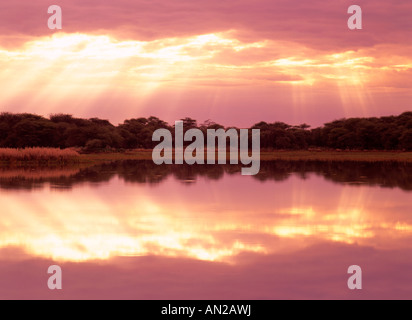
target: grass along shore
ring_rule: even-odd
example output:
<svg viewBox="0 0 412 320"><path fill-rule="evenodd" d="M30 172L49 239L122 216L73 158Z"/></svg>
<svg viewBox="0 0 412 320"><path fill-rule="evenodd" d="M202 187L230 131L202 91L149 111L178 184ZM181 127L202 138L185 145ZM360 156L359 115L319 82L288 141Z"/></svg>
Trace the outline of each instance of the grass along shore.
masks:
<svg viewBox="0 0 412 320"><path fill-rule="evenodd" d="M152 150L146 149L133 150L122 152L96 153L81 154L72 149L36 148L16 149L0 148L0 166L21 166L32 165L47 166L83 164L90 165L105 162L124 160L152 160ZM259 158L263 161L273 161L277 160L292 161L345 161L368 162L380 162L385 161L412 163L412 152L386 151L316 151L300 150L298 151L262 151ZM227 154L229 159L229 152Z"/></svg>
<svg viewBox="0 0 412 320"><path fill-rule="evenodd" d="M76 151L72 149L44 148L37 147L33 148L16 149L12 148L0 148L0 163L3 164L30 163L39 163L46 164L50 163L57 164L65 164L79 162L80 158L80 154Z"/></svg>

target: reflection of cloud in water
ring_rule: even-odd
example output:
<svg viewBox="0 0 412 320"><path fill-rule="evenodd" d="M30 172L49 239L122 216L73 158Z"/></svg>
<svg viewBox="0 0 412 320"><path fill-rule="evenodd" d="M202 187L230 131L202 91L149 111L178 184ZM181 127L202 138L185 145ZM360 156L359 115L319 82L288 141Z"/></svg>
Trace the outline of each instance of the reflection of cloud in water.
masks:
<svg viewBox="0 0 412 320"><path fill-rule="evenodd" d="M49 290L46 285L48 276L46 270L54 261L26 256L14 248L0 250L0 299L167 299L307 299L412 299L412 274L410 270L412 263L412 256L403 250L380 250L369 247L348 245L335 242L327 243L322 242L297 251L264 255L245 253L237 257L235 265L177 257L148 256L142 257L119 257L104 261L89 261L81 263L65 262L59 263L63 270L63 290ZM362 267L364 289L352 291L347 289L347 267L355 263Z"/></svg>
<svg viewBox="0 0 412 320"><path fill-rule="evenodd" d="M410 214L410 195L400 190L333 184L311 174L303 180L295 175L281 182L260 181L252 177L243 177L238 174L223 177L219 180L199 178L189 186L167 177L153 189L142 183L127 184L119 177L108 174L109 180L97 188L89 184L77 185L68 192L54 192L53 188L26 192L0 194L2 207L0 223L0 247L15 246L22 248L32 255L63 261L85 261L93 259L105 260L118 256L139 256L154 255L236 263L236 256L246 252L267 255L293 252L322 241L341 242L391 250L409 248L412 228L412 218ZM81 181L98 181L95 173Z"/></svg>

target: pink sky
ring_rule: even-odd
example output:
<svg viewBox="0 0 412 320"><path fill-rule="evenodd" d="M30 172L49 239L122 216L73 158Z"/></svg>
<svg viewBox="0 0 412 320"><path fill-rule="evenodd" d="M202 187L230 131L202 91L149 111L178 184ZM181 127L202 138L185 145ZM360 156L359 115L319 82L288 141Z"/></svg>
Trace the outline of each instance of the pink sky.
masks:
<svg viewBox="0 0 412 320"><path fill-rule="evenodd" d="M96 117L105 118L116 124L128 118L155 115L169 122L188 116L201 121L211 119L225 125L249 126L259 121L282 121L294 124L305 122L315 126L342 117L391 115L411 110L412 48L412 2L405 1L364 0L358 3L341 0L331 2L290 0L224 1L219 0L202 1L184 0L162 1L127 0L113 1L82 0L53 2L42 0L31 2L18 0L0 3L0 82L2 89L0 100L0 111L37 113L46 116L52 113L68 113L81 117ZM363 30L350 31L347 26L347 8L354 3L360 5L363 11ZM47 28L47 8L53 4L61 5L63 13L63 29L59 32Z"/></svg>

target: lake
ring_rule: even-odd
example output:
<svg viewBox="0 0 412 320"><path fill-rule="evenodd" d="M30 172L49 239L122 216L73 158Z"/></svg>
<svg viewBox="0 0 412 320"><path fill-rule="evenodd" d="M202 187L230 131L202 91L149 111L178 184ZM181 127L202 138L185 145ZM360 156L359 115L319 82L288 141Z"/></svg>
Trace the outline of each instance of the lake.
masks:
<svg viewBox="0 0 412 320"><path fill-rule="evenodd" d="M259 175L242 177L239 165L156 165L149 161L122 161L85 168L0 169L0 299L297 299L412 299L412 166L407 164L338 162L262 162ZM55 263L63 269L63 290L49 290L47 268ZM348 268L353 264L362 268L362 290L348 290Z"/></svg>

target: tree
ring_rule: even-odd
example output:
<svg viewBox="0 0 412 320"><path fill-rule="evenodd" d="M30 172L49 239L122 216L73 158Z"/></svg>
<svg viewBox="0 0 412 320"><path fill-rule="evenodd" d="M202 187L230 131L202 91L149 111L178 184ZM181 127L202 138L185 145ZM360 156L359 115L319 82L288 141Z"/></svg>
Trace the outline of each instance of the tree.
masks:
<svg viewBox="0 0 412 320"><path fill-rule="evenodd" d="M400 148L404 149L408 151L412 151L412 129L407 129L409 130L404 131L401 136L399 140L399 144Z"/></svg>

